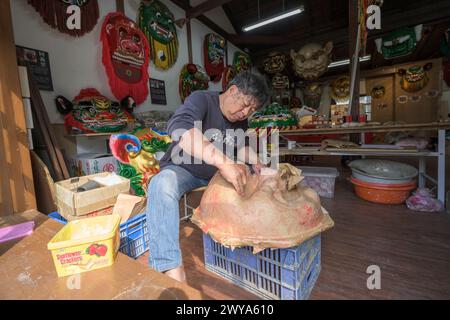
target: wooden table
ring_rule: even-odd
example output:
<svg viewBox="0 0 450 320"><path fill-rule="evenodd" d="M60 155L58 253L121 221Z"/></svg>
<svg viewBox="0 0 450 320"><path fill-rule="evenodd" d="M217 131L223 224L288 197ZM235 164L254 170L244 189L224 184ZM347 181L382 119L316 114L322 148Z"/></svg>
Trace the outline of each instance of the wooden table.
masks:
<svg viewBox="0 0 450 320"><path fill-rule="evenodd" d="M22 213L4 217L0 217L0 227L11 225L28 221L35 220L35 228L33 234L24 238L7 242L0 244L0 299L67 299L71 300L82 299L170 299L211 299L200 292L161 273L155 271L121 253L117 255L115 262L112 266L68 277L58 278L47 243L63 226L35 210Z"/></svg>

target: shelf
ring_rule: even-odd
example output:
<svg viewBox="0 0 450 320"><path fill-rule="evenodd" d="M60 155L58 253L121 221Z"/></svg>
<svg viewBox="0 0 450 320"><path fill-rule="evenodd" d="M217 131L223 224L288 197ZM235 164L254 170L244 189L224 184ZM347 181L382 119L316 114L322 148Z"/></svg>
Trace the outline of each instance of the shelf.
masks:
<svg viewBox="0 0 450 320"><path fill-rule="evenodd" d="M379 125L369 125L353 127L337 128L329 128L307 129L283 130L279 131L280 136L299 135L329 134L343 134L354 133L377 132L397 132L402 131L425 130L436 131L441 129L445 129L450 130L450 123L446 123L434 122L436 123L412 124L407 124L387 126Z"/></svg>
<svg viewBox="0 0 450 320"><path fill-rule="evenodd" d="M128 133L126 132L114 132L112 133L96 133L78 134L67 134L66 137L96 137L105 136L109 136L113 134Z"/></svg>
<svg viewBox="0 0 450 320"><path fill-rule="evenodd" d="M312 148L303 149L299 148L293 149L283 148L279 148L279 156L290 155L321 155L325 156L329 155L338 156L342 156L346 155L351 156L401 156L424 157L438 157L440 153L436 152L427 151L395 150L386 150L374 149L356 150L352 149L351 151L345 150L340 150L332 149L332 151L312 149Z"/></svg>

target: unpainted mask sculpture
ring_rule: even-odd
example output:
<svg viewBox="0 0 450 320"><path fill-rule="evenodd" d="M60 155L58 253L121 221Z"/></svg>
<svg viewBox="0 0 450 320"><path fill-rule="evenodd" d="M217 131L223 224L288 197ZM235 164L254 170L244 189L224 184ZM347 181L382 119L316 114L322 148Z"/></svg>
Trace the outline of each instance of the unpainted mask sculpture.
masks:
<svg viewBox="0 0 450 320"><path fill-rule="evenodd" d="M304 101L306 105L307 106L314 109L318 109L320 105L321 98L323 90L319 83L313 83L307 86L306 86L304 90L303 91Z"/></svg>
<svg viewBox="0 0 450 320"><path fill-rule="evenodd" d="M263 61L264 67L264 71L268 73L269 74L274 74L282 72L284 70L286 63L286 59L285 55L279 52L273 52L269 54L269 56Z"/></svg>
<svg viewBox="0 0 450 320"><path fill-rule="evenodd" d="M331 54L333 47L332 42L327 42L323 48L320 44L315 43L311 43L304 46L297 52L291 48L291 57L294 63L294 69L297 74L301 77L307 80L314 80L321 76L327 69L331 61Z"/></svg>
<svg viewBox="0 0 450 320"><path fill-rule="evenodd" d="M300 170L288 164L280 164L278 171L264 167L260 175L250 175L245 186L245 191L243 196L238 195L233 186L223 178L219 172L213 177L204 193L199 207L195 211L191 220L216 241L227 247L253 246L254 254L266 248L287 248L295 246L319 233L332 227L334 223L326 211L321 207L319 195L312 189L297 185L303 178Z"/></svg>
<svg viewBox="0 0 450 320"><path fill-rule="evenodd" d="M272 87L275 89L289 89L290 85L289 78L285 75L279 74L277 74L273 76L272 81Z"/></svg>

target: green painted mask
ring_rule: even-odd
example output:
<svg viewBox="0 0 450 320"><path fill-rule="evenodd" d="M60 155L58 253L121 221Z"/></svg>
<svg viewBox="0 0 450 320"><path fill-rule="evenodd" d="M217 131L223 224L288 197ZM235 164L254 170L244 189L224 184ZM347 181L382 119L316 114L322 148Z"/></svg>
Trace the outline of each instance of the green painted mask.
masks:
<svg viewBox="0 0 450 320"><path fill-rule="evenodd" d="M380 46L380 40L378 40L378 51L383 54L385 59L390 59L399 57L407 55L412 53L415 49L417 43L421 38L417 36L416 31L419 35L421 32L421 26L415 28L413 27L408 27L399 29L382 38Z"/></svg>
<svg viewBox="0 0 450 320"><path fill-rule="evenodd" d="M233 62L233 64L235 68L237 73L239 73L246 70L250 70L252 64L250 56L245 53L241 52L235 52Z"/></svg>
<svg viewBox="0 0 450 320"><path fill-rule="evenodd" d="M174 16L164 4L157 0L153 0L151 1L143 1L140 5L138 15L138 23L140 28L144 33L148 39L151 47L151 58L157 67L164 69L170 68L176 61L178 53L178 43L176 26L174 20Z"/></svg>

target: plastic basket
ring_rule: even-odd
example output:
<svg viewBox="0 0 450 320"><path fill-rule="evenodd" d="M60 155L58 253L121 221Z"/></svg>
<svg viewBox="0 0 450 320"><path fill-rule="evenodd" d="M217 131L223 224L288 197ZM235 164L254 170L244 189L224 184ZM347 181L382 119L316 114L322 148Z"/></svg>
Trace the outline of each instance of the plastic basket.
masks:
<svg viewBox="0 0 450 320"><path fill-rule="evenodd" d="M123 253L131 257L136 258L146 252L149 248L149 237L147 229L146 217L146 213L142 213L125 222L120 225L120 237L121 241L119 250Z"/></svg>
<svg viewBox="0 0 450 320"><path fill-rule="evenodd" d="M120 225L120 246L119 251L135 259L147 251L149 247L149 238L147 228L146 218L146 214L143 213L136 216L121 224ZM62 217L58 212L53 212L48 215L49 217L58 222L63 224L67 224L67 220Z"/></svg>
<svg viewBox="0 0 450 320"><path fill-rule="evenodd" d="M252 247L243 247L232 250L214 241L207 235L203 234L205 265L206 269L226 279L264 299L289 300L307 300L321 271L321 241L320 234L304 242L299 246L287 249L267 249L255 255L252 251Z"/></svg>

